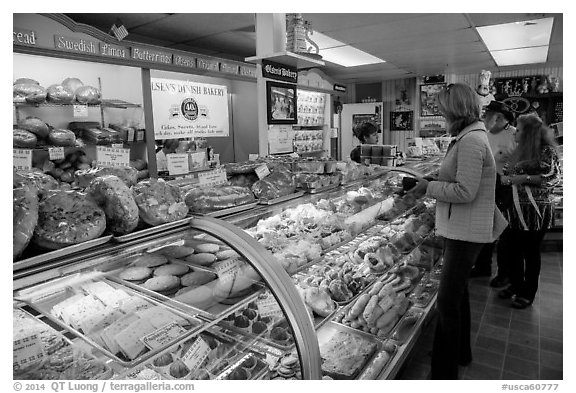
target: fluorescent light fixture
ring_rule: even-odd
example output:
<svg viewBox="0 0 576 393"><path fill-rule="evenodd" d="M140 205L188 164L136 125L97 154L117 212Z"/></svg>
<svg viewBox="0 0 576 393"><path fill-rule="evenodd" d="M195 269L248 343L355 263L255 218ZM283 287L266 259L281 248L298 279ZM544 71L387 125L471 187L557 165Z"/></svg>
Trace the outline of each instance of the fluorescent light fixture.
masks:
<svg viewBox="0 0 576 393"><path fill-rule="evenodd" d="M386 61L346 44L318 32L314 31L309 37L319 46L319 53L325 61L327 61L347 67L351 67L379 63L383 63Z"/></svg>
<svg viewBox="0 0 576 393"><path fill-rule="evenodd" d="M545 63L547 59L548 51L548 46L541 46L537 47L506 50L504 50L491 52L494 59L499 66L504 66L522 64Z"/></svg>
<svg viewBox="0 0 576 393"><path fill-rule="evenodd" d="M482 26L476 28L485 44L492 55L498 66L535 63L545 62L547 57L548 47L550 40L554 17L547 18L487 26ZM539 56L533 58L528 56ZM517 56L515 60L513 56Z"/></svg>

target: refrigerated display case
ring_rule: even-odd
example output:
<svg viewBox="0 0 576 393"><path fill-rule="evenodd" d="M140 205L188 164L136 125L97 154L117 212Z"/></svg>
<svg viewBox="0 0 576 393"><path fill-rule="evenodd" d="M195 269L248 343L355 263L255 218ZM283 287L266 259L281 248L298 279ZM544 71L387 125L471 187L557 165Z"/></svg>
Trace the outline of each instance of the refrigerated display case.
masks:
<svg viewBox="0 0 576 393"><path fill-rule="evenodd" d="M55 328L65 341L64 345L84 353L104 378L215 379L248 379L393 378L413 345L434 303L440 252L432 234L434 201L404 199L401 187L403 175L392 171L375 178L362 180L326 193L308 194L296 199L219 219L208 217L192 217L188 227L179 227L116 244L110 244L14 272L14 306L16 311ZM394 311L384 329L347 318L347 313L373 290L391 284L372 302ZM65 365L55 370L50 362L15 371L14 378L51 378L76 375Z"/></svg>

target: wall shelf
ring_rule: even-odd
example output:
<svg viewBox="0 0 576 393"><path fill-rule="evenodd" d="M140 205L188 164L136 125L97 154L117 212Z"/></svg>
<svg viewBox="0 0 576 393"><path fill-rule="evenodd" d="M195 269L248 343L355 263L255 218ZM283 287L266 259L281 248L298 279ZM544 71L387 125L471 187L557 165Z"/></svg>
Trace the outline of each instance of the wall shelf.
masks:
<svg viewBox="0 0 576 393"><path fill-rule="evenodd" d="M286 51L269 54L265 56L254 56L245 58L245 61L256 64L261 64L262 60L267 60L286 65L295 67L298 69L302 69L316 67L325 65L324 61L315 59L308 56Z"/></svg>

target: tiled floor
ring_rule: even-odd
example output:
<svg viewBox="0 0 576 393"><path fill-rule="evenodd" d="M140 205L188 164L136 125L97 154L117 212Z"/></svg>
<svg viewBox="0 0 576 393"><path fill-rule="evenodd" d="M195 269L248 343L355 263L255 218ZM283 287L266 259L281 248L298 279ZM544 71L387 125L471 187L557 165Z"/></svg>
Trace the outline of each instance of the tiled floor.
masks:
<svg viewBox="0 0 576 393"><path fill-rule="evenodd" d="M499 299L497 295L499 290L489 287L489 278L473 278L469 283L472 318L472 348L474 360L470 366L460 368L460 379L497 379L518 380L523 379L546 380L563 378L563 351L562 252L542 252L542 266L538 294L532 306L522 310L510 308L510 301ZM402 371L399 375L398 379L426 379L430 371L430 357L435 320L433 319L420 337Z"/></svg>

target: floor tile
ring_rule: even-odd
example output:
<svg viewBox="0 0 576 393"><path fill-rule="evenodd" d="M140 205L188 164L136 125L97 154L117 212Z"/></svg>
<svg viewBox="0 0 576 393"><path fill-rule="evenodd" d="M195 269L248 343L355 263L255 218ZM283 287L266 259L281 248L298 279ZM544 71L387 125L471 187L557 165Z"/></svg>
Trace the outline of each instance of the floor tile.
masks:
<svg viewBox="0 0 576 393"><path fill-rule="evenodd" d="M562 370L554 369L542 366L540 368L540 379L543 380L562 380L563 378L563 374Z"/></svg>
<svg viewBox="0 0 576 393"><path fill-rule="evenodd" d="M473 364L479 364L496 368L501 369L503 365L504 358L504 354L486 350L481 348L476 347L473 351Z"/></svg>
<svg viewBox="0 0 576 393"><path fill-rule="evenodd" d="M495 368L480 364L476 364L472 363L469 367L465 368L462 376L464 379L475 380L492 380L499 379L501 374L500 368Z"/></svg>
<svg viewBox="0 0 576 393"><path fill-rule="evenodd" d="M506 343L504 340L500 340L479 334L474 345L477 348L488 350L498 353L504 354L506 349Z"/></svg>
<svg viewBox="0 0 576 393"><path fill-rule="evenodd" d="M508 338L508 329L504 327L500 327L484 323L481 323L478 331L481 335L492 338L500 340L505 342Z"/></svg>
<svg viewBox="0 0 576 393"><path fill-rule="evenodd" d="M535 362L531 362L520 359L514 357L506 356L504 363L504 370L518 374L527 377L531 379L539 379L539 364Z"/></svg>
<svg viewBox="0 0 576 393"><path fill-rule="evenodd" d="M540 326L555 328L559 328L563 326L563 318L557 318L551 317L544 315L540 315Z"/></svg>
<svg viewBox="0 0 576 393"><path fill-rule="evenodd" d="M484 312L487 313L497 316L508 318L512 315L512 310L514 310L510 307L503 307L495 305L491 304L487 305Z"/></svg>
<svg viewBox="0 0 576 393"><path fill-rule="evenodd" d="M533 324L520 321L516 320L512 320L510 324L510 328L511 330L518 331L531 334L539 334L539 328L538 324Z"/></svg>
<svg viewBox="0 0 576 393"><path fill-rule="evenodd" d="M510 317L504 317L492 314L486 313L485 313L482 320L482 323L501 327L508 328L509 328L510 324Z"/></svg>
<svg viewBox="0 0 576 393"><path fill-rule="evenodd" d="M531 378L505 370L503 370L502 377L501 379L504 380L527 380L531 379Z"/></svg>
<svg viewBox="0 0 576 393"><path fill-rule="evenodd" d="M563 345L562 341L553 340L545 337L541 337L540 340L540 349L544 351L554 352L557 353L562 354L563 352Z"/></svg>
<svg viewBox="0 0 576 393"><path fill-rule="evenodd" d="M480 322L483 315L483 313L481 312L471 311L471 321L473 321Z"/></svg>
<svg viewBox="0 0 576 393"><path fill-rule="evenodd" d="M512 343L508 343L506 353L506 355L533 362L538 363L540 359L539 354L539 350L535 348L517 344Z"/></svg>
<svg viewBox="0 0 576 393"><path fill-rule="evenodd" d="M563 341L563 330L561 325L559 329L552 328L547 326L541 326L540 329L540 336L543 337L559 341Z"/></svg>
<svg viewBox="0 0 576 393"><path fill-rule="evenodd" d="M509 330L508 343L513 343L522 345L530 347L535 349L539 349L539 337L538 335L517 331Z"/></svg>
<svg viewBox="0 0 576 393"><path fill-rule="evenodd" d="M545 367L560 370L562 370L563 366L563 355L557 353L545 351L540 351L540 364Z"/></svg>

